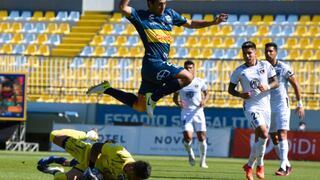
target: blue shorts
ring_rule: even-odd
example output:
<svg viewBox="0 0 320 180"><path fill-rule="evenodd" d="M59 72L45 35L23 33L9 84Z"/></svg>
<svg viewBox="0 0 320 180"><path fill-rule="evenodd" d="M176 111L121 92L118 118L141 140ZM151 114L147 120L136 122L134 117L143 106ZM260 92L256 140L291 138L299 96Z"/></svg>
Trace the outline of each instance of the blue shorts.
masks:
<svg viewBox="0 0 320 180"><path fill-rule="evenodd" d="M143 62L141 72L142 80L138 94L143 94L143 95L149 92L153 92L157 89L161 87L165 83L175 78L176 75L181 72L184 68L179 66L174 65L168 62L169 61L164 61L160 59L152 59L148 58L150 59L144 59Z"/></svg>

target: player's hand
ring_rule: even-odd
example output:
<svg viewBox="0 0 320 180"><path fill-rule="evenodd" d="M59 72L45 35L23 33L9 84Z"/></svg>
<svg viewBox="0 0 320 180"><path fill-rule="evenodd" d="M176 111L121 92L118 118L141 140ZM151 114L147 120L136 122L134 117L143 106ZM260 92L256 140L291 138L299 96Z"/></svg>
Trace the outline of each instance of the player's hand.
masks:
<svg viewBox="0 0 320 180"><path fill-rule="evenodd" d="M251 94L250 92L246 92L244 93L240 93L240 97L244 99L249 99Z"/></svg>
<svg viewBox="0 0 320 180"><path fill-rule="evenodd" d="M199 107L205 107L205 102L206 101L202 100L199 105Z"/></svg>
<svg viewBox="0 0 320 180"><path fill-rule="evenodd" d="M261 84L256 87L262 92L264 92L270 90L270 86L266 84L262 85L264 84Z"/></svg>
<svg viewBox="0 0 320 180"><path fill-rule="evenodd" d="M297 116L298 114L299 119L303 121L305 116L304 109L303 107L297 107L296 110Z"/></svg>
<svg viewBox="0 0 320 180"><path fill-rule="evenodd" d="M215 17L214 21L216 24L220 24L222 22L226 22L228 18L228 14L223 13L219 14L219 15Z"/></svg>

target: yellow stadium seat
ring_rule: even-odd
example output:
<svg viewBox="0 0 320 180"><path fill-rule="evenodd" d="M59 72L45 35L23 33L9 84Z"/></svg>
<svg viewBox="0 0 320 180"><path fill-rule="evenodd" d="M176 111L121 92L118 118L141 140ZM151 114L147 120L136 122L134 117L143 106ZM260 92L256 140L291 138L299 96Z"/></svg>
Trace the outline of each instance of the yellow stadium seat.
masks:
<svg viewBox="0 0 320 180"><path fill-rule="evenodd" d="M262 45L261 41L259 37L254 37L256 36L252 37L251 36L250 41L251 41L255 43L257 48L261 48L262 46Z"/></svg>
<svg viewBox="0 0 320 180"><path fill-rule="evenodd" d="M222 38L220 37L213 37L211 41L211 46L215 48L220 47L222 46L223 42Z"/></svg>
<svg viewBox="0 0 320 180"><path fill-rule="evenodd" d="M115 43L113 44L116 46L122 46L126 44L127 42L127 36L118 36L116 39Z"/></svg>
<svg viewBox="0 0 320 180"><path fill-rule="evenodd" d="M53 34L57 32L58 32L58 25L55 23L49 23L46 30L47 33Z"/></svg>
<svg viewBox="0 0 320 180"><path fill-rule="evenodd" d="M284 48L293 49L291 48L296 48L298 43L298 39L294 37L290 37L288 38L287 39L285 45L284 43Z"/></svg>
<svg viewBox="0 0 320 180"><path fill-rule="evenodd" d="M258 29L256 35L257 36L268 36L269 34L269 26L267 25L260 25L259 27L258 25Z"/></svg>
<svg viewBox="0 0 320 180"><path fill-rule="evenodd" d="M96 46L92 54L92 56L103 56L106 50L105 49L103 46Z"/></svg>
<svg viewBox="0 0 320 180"><path fill-rule="evenodd" d="M184 31L184 30L183 26L174 26L172 31L172 35L173 35L177 36L182 34Z"/></svg>
<svg viewBox="0 0 320 180"><path fill-rule="evenodd" d="M308 30L306 26L304 25L299 25L295 27L297 28L296 29L294 33L293 32L293 36L304 36L308 35Z"/></svg>
<svg viewBox="0 0 320 180"><path fill-rule="evenodd" d="M287 57L286 58L286 59L291 60L299 60L301 57L301 53L299 49L290 49L290 50Z"/></svg>
<svg viewBox="0 0 320 180"><path fill-rule="evenodd" d="M15 33L11 41L11 42L15 44L18 44L22 42L24 38L23 34L21 34L17 33L16 35Z"/></svg>
<svg viewBox="0 0 320 180"><path fill-rule="evenodd" d="M209 28L207 27L203 28L196 29L196 30L194 34L195 35L200 36L204 36L208 35L209 31Z"/></svg>
<svg viewBox="0 0 320 180"><path fill-rule="evenodd" d="M67 34L70 33L70 25L67 23L61 23L58 28L57 33L63 34Z"/></svg>
<svg viewBox="0 0 320 180"><path fill-rule="evenodd" d="M10 54L12 52L13 48L12 44L5 44L1 47L0 52L1 53L6 54Z"/></svg>
<svg viewBox="0 0 320 180"><path fill-rule="evenodd" d="M110 19L111 22L120 22L121 21L123 17L121 13L117 12L115 12Z"/></svg>
<svg viewBox="0 0 320 180"><path fill-rule="evenodd" d="M43 12L39 11L35 11L32 17L31 16L31 20L38 21L44 20L43 19Z"/></svg>
<svg viewBox="0 0 320 180"><path fill-rule="evenodd" d="M315 25L319 25L320 23L320 15L314 15L312 19L311 24Z"/></svg>
<svg viewBox="0 0 320 180"><path fill-rule="evenodd" d="M298 46L298 48L302 48L303 49L307 48L311 48L311 43L310 38L300 38Z"/></svg>
<svg viewBox="0 0 320 180"><path fill-rule="evenodd" d="M199 38L194 36L189 36L185 44L183 45L186 47L198 47L199 45Z"/></svg>
<svg viewBox="0 0 320 180"><path fill-rule="evenodd" d="M45 14L43 20L50 21L56 20L55 19L55 12L53 11L49 11L45 12Z"/></svg>
<svg viewBox="0 0 320 180"><path fill-rule="evenodd" d="M169 54L169 58L174 58L176 54L176 48L172 47L171 46Z"/></svg>
<svg viewBox="0 0 320 180"><path fill-rule="evenodd" d="M212 45L212 42L211 44L212 38L207 36L202 36L204 37L200 37L199 43L200 41L200 47L210 47L211 49Z"/></svg>
<svg viewBox="0 0 320 180"><path fill-rule="evenodd" d="M316 37L320 36L320 27L318 26L310 26L309 31L308 35L309 34L311 36Z"/></svg>
<svg viewBox="0 0 320 180"><path fill-rule="evenodd" d="M226 48L231 48L235 46L235 41L234 37L226 37L224 38L223 47Z"/></svg>
<svg viewBox="0 0 320 180"><path fill-rule="evenodd" d="M37 50L38 52L38 46L36 44L32 44L28 46L25 51L24 54L31 55L37 55L38 54Z"/></svg>
<svg viewBox="0 0 320 180"><path fill-rule="evenodd" d="M212 48L206 48L204 49L203 49L202 53L202 57L205 58L211 58L213 54L213 52ZM200 67L199 65L198 67Z"/></svg>
<svg viewBox="0 0 320 180"><path fill-rule="evenodd" d="M90 43L90 45L96 46L101 45L102 45L102 44L104 41L104 36L102 35L96 35L96 37L95 35L93 39Z"/></svg>
<svg viewBox="0 0 320 180"><path fill-rule="evenodd" d="M315 38L317 39L313 39L312 46L311 48L315 49L319 49L320 45L320 38Z"/></svg>
<svg viewBox="0 0 320 180"><path fill-rule="evenodd" d="M1 22L0 27L0 32L6 32L10 31L10 24L7 22Z"/></svg>
<svg viewBox="0 0 320 180"><path fill-rule="evenodd" d="M262 22L262 16L260 15L253 15L250 22L249 23L249 24L258 25L256 24L261 24Z"/></svg>
<svg viewBox="0 0 320 180"><path fill-rule="evenodd" d="M126 27L123 34L128 35L138 34L137 33L137 32L135 28L131 23L127 23L126 26Z"/></svg>
<svg viewBox="0 0 320 180"><path fill-rule="evenodd" d="M39 55L48 56L50 55L50 49L48 45L40 45L39 50Z"/></svg>
<svg viewBox="0 0 320 180"><path fill-rule="evenodd" d="M195 58L193 59L202 58L201 50L198 48L190 48L189 53L189 58Z"/></svg>
<svg viewBox="0 0 320 180"><path fill-rule="evenodd" d="M35 42L37 44L46 44L46 43L48 40L48 35L46 34L39 34Z"/></svg>
<svg viewBox="0 0 320 180"><path fill-rule="evenodd" d="M264 15L263 18L262 22L263 20L263 24L267 24L270 25L274 23L274 19L273 15Z"/></svg>
<svg viewBox="0 0 320 180"><path fill-rule="evenodd" d="M1 10L0 13L0 20L6 20L8 16L8 12L5 10Z"/></svg>
<svg viewBox="0 0 320 180"><path fill-rule="evenodd" d="M264 48L266 43L268 43L272 42L272 38L270 37L263 37L265 38L261 38L261 48Z"/></svg>
<svg viewBox="0 0 320 180"><path fill-rule="evenodd" d="M213 21L214 19L214 18L213 14L205 14L204 16L204 20L209 21Z"/></svg>
<svg viewBox="0 0 320 180"><path fill-rule="evenodd" d="M100 32L100 34L107 35L111 34L113 30L113 28L112 24L104 24Z"/></svg>
<svg viewBox="0 0 320 180"><path fill-rule="evenodd" d="M299 59L304 60L312 60L314 58L314 54L313 50L309 49L305 49L307 50L303 50L301 56L301 58Z"/></svg>
<svg viewBox="0 0 320 180"><path fill-rule="evenodd" d="M191 19L191 14L187 13L182 13L181 15L187 19L191 20L189 19Z"/></svg>
<svg viewBox="0 0 320 180"><path fill-rule="evenodd" d="M314 56L312 60L320 60L320 50L316 50L314 54Z"/></svg>
<svg viewBox="0 0 320 180"><path fill-rule="evenodd" d="M209 29L209 35L211 36L215 36L219 34L220 34L220 26L210 26Z"/></svg>
<svg viewBox="0 0 320 180"><path fill-rule="evenodd" d="M130 53L127 47L119 47L118 50L118 56L122 57L126 57L130 56Z"/></svg>
<svg viewBox="0 0 320 180"><path fill-rule="evenodd" d="M301 15L299 19L298 24L305 25L306 25L310 24L311 20L311 17L308 15Z"/></svg>
<svg viewBox="0 0 320 180"><path fill-rule="evenodd" d="M13 24L12 22L11 30L12 32L17 33L21 31L22 27L22 23L18 22L14 22Z"/></svg>
<svg viewBox="0 0 320 180"><path fill-rule="evenodd" d="M142 48L135 46L137 47L131 47L130 50L130 56L133 57L143 57L144 52L143 52ZM170 54L172 50L171 48L170 52Z"/></svg>
<svg viewBox="0 0 320 180"><path fill-rule="evenodd" d="M231 25L226 25L221 27L221 32L220 30L221 34L221 35L226 36L230 36L233 31L233 29Z"/></svg>

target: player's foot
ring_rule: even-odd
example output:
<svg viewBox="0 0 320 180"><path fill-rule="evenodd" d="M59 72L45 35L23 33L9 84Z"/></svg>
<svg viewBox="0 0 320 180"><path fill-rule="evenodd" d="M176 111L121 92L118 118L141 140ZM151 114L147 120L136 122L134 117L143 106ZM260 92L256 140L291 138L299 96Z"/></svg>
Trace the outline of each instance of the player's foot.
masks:
<svg viewBox="0 0 320 180"><path fill-rule="evenodd" d="M292 173L293 169L291 166L289 167L290 166L286 166L286 176L290 175Z"/></svg>
<svg viewBox="0 0 320 180"><path fill-rule="evenodd" d="M191 166L195 166L195 157L191 155L189 155L189 163Z"/></svg>
<svg viewBox="0 0 320 180"><path fill-rule="evenodd" d="M94 128L92 129L86 133L87 140L88 139L92 141L96 141L94 142L98 141L99 138L98 131L96 128Z"/></svg>
<svg viewBox="0 0 320 180"><path fill-rule="evenodd" d="M86 93L87 95L96 94L100 95L104 93L104 91L110 88L111 86L109 82L107 81L103 81L102 83L92 86L88 89Z"/></svg>
<svg viewBox="0 0 320 180"><path fill-rule="evenodd" d="M205 162L203 163L201 163L200 166L202 168L209 168Z"/></svg>
<svg viewBox="0 0 320 180"><path fill-rule="evenodd" d="M47 167L37 166L37 169L42 172L50 174L54 174L53 175L58 172L64 172L64 169L61 167Z"/></svg>
<svg viewBox="0 0 320 180"><path fill-rule="evenodd" d="M253 180L254 179L253 176L253 171L252 167L251 167L247 164L246 163L243 167L243 168L246 173L246 179L249 180Z"/></svg>
<svg viewBox="0 0 320 180"><path fill-rule="evenodd" d="M63 157L51 156L49 157L40 159L38 162L38 166L46 167L47 166L52 163L63 164L66 160L67 159Z"/></svg>
<svg viewBox="0 0 320 180"><path fill-rule="evenodd" d="M275 175L280 176L287 176L287 172L281 168L279 168L275 173Z"/></svg>
<svg viewBox="0 0 320 180"><path fill-rule="evenodd" d="M265 178L264 167L265 166L257 166L256 171L256 176L260 179L264 179Z"/></svg>
<svg viewBox="0 0 320 180"><path fill-rule="evenodd" d="M156 105L156 102L151 99L151 97L152 93L146 93L145 97L146 99L146 109L147 113L150 118L153 118L153 112Z"/></svg>

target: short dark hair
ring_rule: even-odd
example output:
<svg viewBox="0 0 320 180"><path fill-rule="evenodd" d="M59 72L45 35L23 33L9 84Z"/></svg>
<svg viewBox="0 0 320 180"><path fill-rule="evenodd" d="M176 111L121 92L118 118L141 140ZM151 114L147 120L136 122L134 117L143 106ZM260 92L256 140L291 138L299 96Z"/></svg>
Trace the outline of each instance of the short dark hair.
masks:
<svg viewBox="0 0 320 180"><path fill-rule="evenodd" d="M265 44L265 49L267 49L269 47L274 47L275 51L279 50L278 49L278 48L277 44L273 42L270 42Z"/></svg>
<svg viewBox="0 0 320 180"><path fill-rule="evenodd" d="M144 179L148 179L150 177L151 173L151 166L148 162L142 161L136 161L134 164L134 168L135 174L136 176L141 178Z"/></svg>
<svg viewBox="0 0 320 180"><path fill-rule="evenodd" d="M251 48L256 49L256 44L254 42L250 41L247 41L242 44L242 49L246 49Z"/></svg>
<svg viewBox="0 0 320 180"><path fill-rule="evenodd" d="M193 65L194 67L194 62L190 60L186 60L184 63L184 68L185 68L189 65Z"/></svg>

